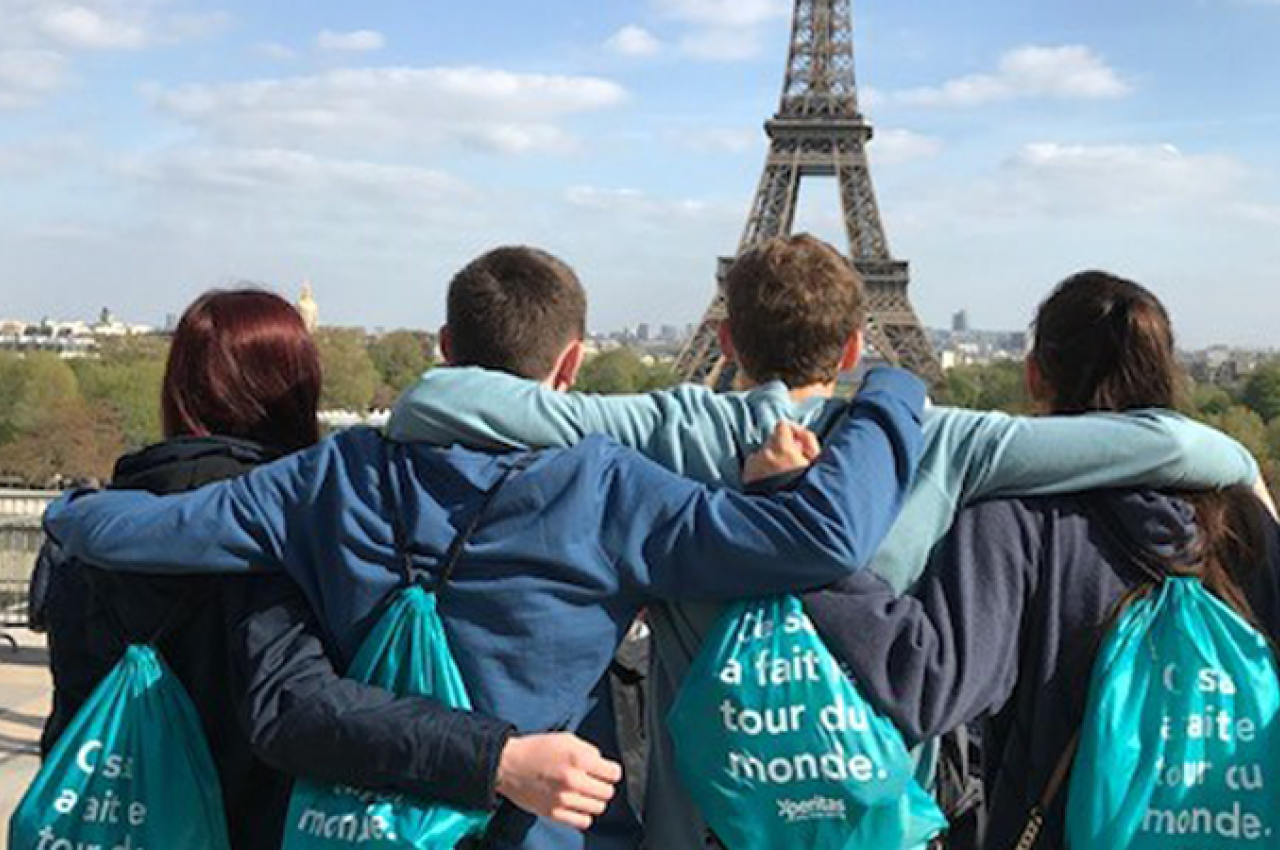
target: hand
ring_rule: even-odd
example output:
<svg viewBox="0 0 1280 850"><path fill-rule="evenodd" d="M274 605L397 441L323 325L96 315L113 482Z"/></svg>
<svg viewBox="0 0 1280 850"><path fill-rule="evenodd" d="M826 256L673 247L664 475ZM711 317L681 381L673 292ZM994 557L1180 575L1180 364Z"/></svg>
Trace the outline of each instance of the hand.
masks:
<svg viewBox="0 0 1280 850"><path fill-rule="evenodd" d="M589 829L595 817L603 814L614 794L614 785L622 779L622 766L601 756L597 748L571 734L555 733L510 738L501 754L496 787L498 793L523 810L582 831Z"/></svg>
<svg viewBox="0 0 1280 850"><path fill-rule="evenodd" d="M748 458L744 466L743 475L743 484L750 484L770 478L807 469L816 460L822 449L816 436L804 427L790 421L780 421L764 446Z"/></svg>

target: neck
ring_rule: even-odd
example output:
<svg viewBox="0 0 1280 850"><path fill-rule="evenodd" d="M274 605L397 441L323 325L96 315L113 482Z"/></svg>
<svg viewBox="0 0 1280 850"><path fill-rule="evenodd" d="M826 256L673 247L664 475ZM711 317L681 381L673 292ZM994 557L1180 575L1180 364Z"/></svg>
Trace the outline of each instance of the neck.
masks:
<svg viewBox="0 0 1280 850"><path fill-rule="evenodd" d="M801 402L813 398L830 398L834 396L837 384L833 381L816 383L794 388L788 388L790 398L795 402ZM749 390L761 386L761 382L744 373L740 373L739 385L742 390Z"/></svg>
<svg viewBox="0 0 1280 850"><path fill-rule="evenodd" d="M830 398L834 396L836 388L836 382L828 383L817 383L798 388L793 388L788 391L792 401L799 402L812 398Z"/></svg>

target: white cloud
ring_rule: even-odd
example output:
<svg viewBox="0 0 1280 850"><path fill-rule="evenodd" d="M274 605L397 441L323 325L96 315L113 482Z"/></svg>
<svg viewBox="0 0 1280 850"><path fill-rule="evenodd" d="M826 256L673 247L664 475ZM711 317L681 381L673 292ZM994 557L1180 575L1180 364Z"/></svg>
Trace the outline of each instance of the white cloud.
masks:
<svg viewBox="0 0 1280 850"><path fill-rule="evenodd" d="M390 202L396 203L435 204L446 199L464 199L470 192L467 186L455 177L433 169L356 160L328 159L302 152L279 149L247 149L239 150L198 148L127 160L117 165L117 172L140 185L162 188L168 194L197 193L254 203L271 198L276 205L290 198L308 203L323 198L327 203L360 204L373 207Z"/></svg>
<svg viewBox="0 0 1280 850"><path fill-rule="evenodd" d="M64 171L69 165L81 159L88 147L83 139L71 136L51 136L0 145L0 176L23 179L39 179L58 171Z"/></svg>
<svg viewBox="0 0 1280 850"><path fill-rule="evenodd" d="M943 145L939 139L906 130L895 129L877 131L873 141L869 145L869 154L876 165L894 165L934 157L942 151Z"/></svg>
<svg viewBox="0 0 1280 850"><path fill-rule="evenodd" d="M71 76L66 61L60 54L52 51L36 49L0 49L0 109L10 109L24 107L37 103L64 85Z"/></svg>
<svg viewBox="0 0 1280 850"><path fill-rule="evenodd" d="M1223 210L1236 204L1247 181L1248 169L1231 157L1214 154L1187 154L1172 145L1067 145L1056 143L1038 143L1026 145L1004 164L1005 183L999 207L1007 207L1011 215L1036 211L1057 215L1120 214L1135 215L1164 212Z"/></svg>
<svg viewBox="0 0 1280 850"><path fill-rule="evenodd" d="M207 36L228 23L225 13L187 13L174 0L82 0L76 4L57 0L0 0L0 110L36 105L72 81L74 60L78 52L136 50L160 43L171 43Z"/></svg>
<svg viewBox="0 0 1280 850"><path fill-rule="evenodd" d="M917 88L885 96L889 99L909 105L932 107L971 107L996 102L1034 98L1069 100L1098 100L1119 98L1131 93L1131 87L1101 57L1085 46L1067 45L1056 47L1028 46L1020 47L1003 55L995 72L969 75L951 80L938 87Z"/></svg>
<svg viewBox="0 0 1280 850"><path fill-rule="evenodd" d="M347 32L338 32L327 30L322 31L317 37L316 44L319 49L334 52L347 52L351 53L374 52L382 49L385 44L385 38L381 33L373 30L363 29Z"/></svg>
<svg viewBox="0 0 1280 850"><path fill-rule="evenodd" d="M792 8L790 0L653 0L655 11L662 17L687 26L688 30L678 41L682 52L695 58L719 61L737 61L752 58L759 54L763 45L763 34L766 27L789 16Z"/></svg>
<svg viewBox="0 0 1280 850"><path fill-rule="evenodd" d="M618 30L605 43L605 47L609 50L620 55L631 57L646 57L655 55L661 51L661 44L657 38L647 30L641 27L633 25L627 25Z"/></svg>
<svg viewBox="0 0 1280 850"><path fill-rule="evenodd" d="M36 24L40 31L58 44L74 49L109 50L136 50L146 45L150 36L145 26L136 19L109 16L102 11L84 6L54 6L39 11L36 16Z"/></svg>
<svg viewBox="0 0 1280 850"><path fill-rule="evenodd" d="M641 220L653 225L668 226L673 218L696 218L715 214L716 210L707 202L694 199L668 199L656 198L642 191L626 188L606 188L591 186L576 186L565 191L564 199L570 207L588 211L593 214L602 213Z"/></svg>
<svg viewBox="0 0 1280 850"><path fill-rule="evenodd" d="M156 103L166 112L223 137L258 147L376 146L382 149L459 142L505 153L564 150L573 147L573 138L556 121L620 104L627 95L619 85L601 78L520 74L484 68L458 68L397 68L337 70L317 75L205 86L190 86L158 94Z"/></svg>

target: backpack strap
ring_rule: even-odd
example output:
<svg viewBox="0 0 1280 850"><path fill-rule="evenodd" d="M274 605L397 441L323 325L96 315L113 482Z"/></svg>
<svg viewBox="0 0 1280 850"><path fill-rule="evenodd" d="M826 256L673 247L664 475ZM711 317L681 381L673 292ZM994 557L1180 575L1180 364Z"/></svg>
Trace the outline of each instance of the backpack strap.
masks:
<svg viewBox="0 0 1280 850"><path fill-rule="evenodd" d="M392 527L397 559L404 584L426 583L426 571L417 568L413 546L407 531L393 479L398 479L400 466L394 463L393 453L399 457L405 448L383 437L384 472L382 486L384 499L389 509L389 520ZM524 453L504 469L491 487L483 493L480 505L451 542L442 560L439 575L430 583L434 592L438 595L443 593L452 579L461 560L466 546L479 528L482 520L498 494L511 477L530 466L536 457L535 453Z"/></svg>
<svg viewBox="0 0 1280 850"><path fill-rule="evenodd" d="M1076 731L1065 748L1038 802L1033 805L1029 813L1027 822L1015 846L1015 850L1031 850L1035 847L1043 828L1046 813L1051 807L1070 773L1079 744L1080 732Z"/></svg>
<svg viewBox="0 0 1280 850"><path fill-rule="evenodd" d="M1134 544L1120 529L1115 518L1098 498L1085 500L1086 510L1091 520L1102 530L1104 537L1143 575L1139 586L1149 590L1160 586L1167 576L1153 556ZM1079 744L1081 732L1077 730L1070 739L1039 801L1032 806L1024 830L1015 846L1015 850L1031 850L1035 847L1043 827L1045 816L1069 775ZM1095 637L1094 656L1103 636L1099 634Z"/></svg>
<svg viewBox="0 0 1280 850"><path fill-rule="evenodd" d="M96 588L93 592L96 602L106 617L108 634L118 646L121 655L132 645L147 645L159 650L159 644L191 619L201 605L209 601L214 593L206 578L204 586L188 591L170 608L158 625L148 633L140 635L128 627L113 601L104 594L104 589ZM120 576L108 573L107 580L114 583L120 580ZM86 569L86 565L78 564L77 568Z"/></svg>

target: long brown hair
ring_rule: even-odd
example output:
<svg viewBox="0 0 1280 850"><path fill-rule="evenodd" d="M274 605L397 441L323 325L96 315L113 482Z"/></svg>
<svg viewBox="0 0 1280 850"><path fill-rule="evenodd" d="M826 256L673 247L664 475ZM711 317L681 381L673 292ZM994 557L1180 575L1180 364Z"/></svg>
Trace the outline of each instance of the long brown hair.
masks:
<svg viewBox="0 0 1280 850"><path fill-rule="evenodd" d="M1186 388L1186 379L1178 363L1169 315L1156 296L1140 284L1102 271L1087 271L1068 278L1058 285L1037 311L1031 357L1041 376L1052 412L1060 414L1176 407ZM1193 566L1149 560L1141 565L1153 579L1169 575L1193 575L1200 578L1208 589L1252 622L1253 618L1244 590L1251 572L1266 563L1266 510L1247 487L1234 487L1223 490L1181 494L1196 512L1198 539Z"/></svg>

